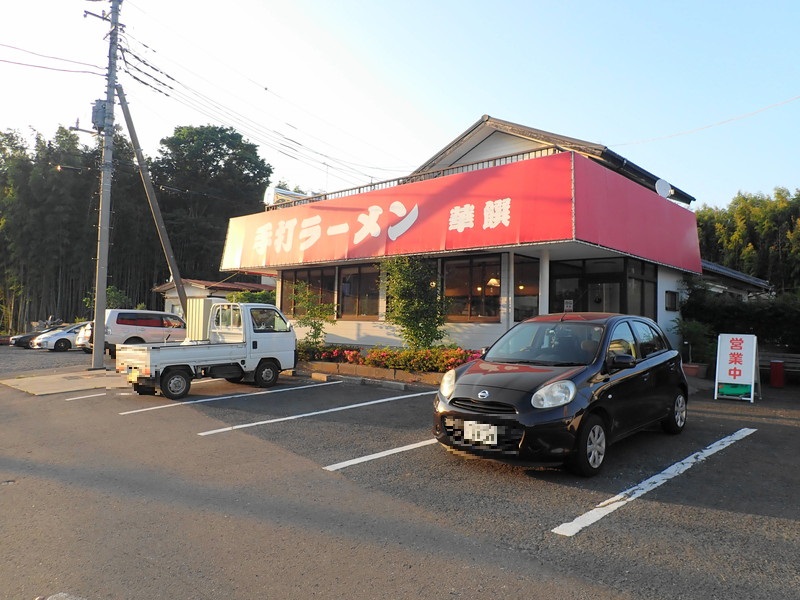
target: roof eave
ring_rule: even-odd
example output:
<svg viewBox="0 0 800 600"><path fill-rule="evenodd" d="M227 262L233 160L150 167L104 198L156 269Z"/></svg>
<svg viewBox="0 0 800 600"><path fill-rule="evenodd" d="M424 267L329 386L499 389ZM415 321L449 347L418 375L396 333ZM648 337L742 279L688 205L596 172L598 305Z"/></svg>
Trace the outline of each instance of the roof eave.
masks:
<svg viewBox="0 0 800 600"><path fill-rule="evenodd" d="M565 151L577 152L615 171L649 189L656 191L656 182L661 179L602 145L541 130L494 118L485 114L456 139L414 171L412 175L426 172L435 168L446 157L456 152L458 148L469 144L485 128L553 145ZM697 199L672 185L668 199L683 203L688 205Z"/></svg>

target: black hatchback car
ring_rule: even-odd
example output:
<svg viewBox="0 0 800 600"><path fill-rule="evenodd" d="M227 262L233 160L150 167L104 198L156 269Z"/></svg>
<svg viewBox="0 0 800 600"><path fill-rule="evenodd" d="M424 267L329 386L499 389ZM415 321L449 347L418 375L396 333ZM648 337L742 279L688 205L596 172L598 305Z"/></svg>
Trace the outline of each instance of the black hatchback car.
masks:
<svg viewBox="0 0 800 600"><path fill-rule="evenodd" d="M678 434L686 424L688 388L679 353L674 350L658 325L645 317L603 313L566 313L538 316L520 323L501 336L480 358L445 373L434 403L434 434L439 442L456 449L489 457L518 459L536 463L565 462L583 476L594 476L603 466L608 444L659 422L667 433Z"/></svg>

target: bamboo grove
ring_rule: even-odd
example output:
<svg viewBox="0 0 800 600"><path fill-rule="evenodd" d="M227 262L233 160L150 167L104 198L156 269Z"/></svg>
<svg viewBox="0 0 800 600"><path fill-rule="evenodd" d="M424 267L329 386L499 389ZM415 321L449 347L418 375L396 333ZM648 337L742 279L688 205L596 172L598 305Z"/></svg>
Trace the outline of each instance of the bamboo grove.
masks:
<svg viewBox="0 0 800 600"><path fill-rule="evenodd" d="M99 144L92 147L81 144L76 134L60 127L50 141L38 134L30 145L17 131L0 132L0 331L19 331L29 328L29 323L53 317L69 322L91 316L96 273L97 236L101 150ZM182 277L217 281L232 276L218 272L229 218L263 210L263 197L273 169L257 155L257 149L232 129L207 126L176 128L172 136L162 139L158 157L149 161L162 215ZM162 309L162 299L153 294L152 288L168 280L169 273L131 147L124 137L116 134L112 186L110 243L108 259L108 285L119 289L136 305Z"/></svg>

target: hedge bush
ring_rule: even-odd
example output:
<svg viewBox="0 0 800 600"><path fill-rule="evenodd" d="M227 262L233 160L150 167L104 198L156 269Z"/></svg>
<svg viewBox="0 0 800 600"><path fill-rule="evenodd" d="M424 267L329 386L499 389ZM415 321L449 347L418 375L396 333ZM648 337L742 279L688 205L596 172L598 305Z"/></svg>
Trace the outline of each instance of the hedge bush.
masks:
<svg viewBox="0 0 800 600"><path fill-rule="evenodd" d="M301 341L298 345L298 358L302 361L320 361L345 362L383 368L404 370L411 372L437 372L442 373L479 357L479 352L458 347L440 346L419 350L388 347L376 347L363 351L356 346L334 345L315 346Z"/></svg>
<svg viewBox="0 0 800 600"><path fill-rule="evenodd" d="M795 353L800 352L800 298L790 294L767 298L750 300L746 302L732 297L694 289L680 308L682 319L693 320L708 324L715 336L721 333L743 333L757 335L760 348L767 347Z"/></svg>

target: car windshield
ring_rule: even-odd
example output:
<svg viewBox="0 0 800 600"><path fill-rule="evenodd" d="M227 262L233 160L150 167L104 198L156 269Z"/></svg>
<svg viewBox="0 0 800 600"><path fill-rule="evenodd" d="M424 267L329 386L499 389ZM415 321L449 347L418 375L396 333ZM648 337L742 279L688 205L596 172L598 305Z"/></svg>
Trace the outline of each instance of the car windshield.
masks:
<svg viewBox="0 0 800 600"><path fill-rule="evenodd" d="M525 363L552 366L577 366L590 364L596 357L603 333L603 327L596 324L574 321L555 322L549 321L532 321L521 323L510 330L493 345L485 356L486 360L498 362Z"/></svg>

